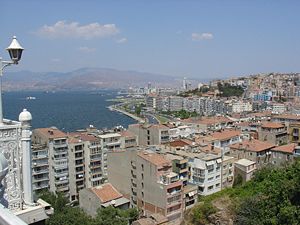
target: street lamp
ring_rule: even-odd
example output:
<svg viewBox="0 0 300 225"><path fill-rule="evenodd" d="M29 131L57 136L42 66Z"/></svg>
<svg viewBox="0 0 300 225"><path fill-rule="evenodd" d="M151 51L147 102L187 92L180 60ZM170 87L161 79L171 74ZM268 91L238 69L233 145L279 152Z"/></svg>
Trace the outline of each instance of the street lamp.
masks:
<svg viewBox="0 0 300 225"><path fill-rule="evenodd" d="M23 50L24 50L17 40L16 36L13 36L12 42L11 43L8 48L5 49L9 52L9 53L11 60L12 61L4 61L0 56L0 124L3 124L3 118L2 99L2 79L4 68L13 64L18 64L18 63L21 58Z"/></svg>

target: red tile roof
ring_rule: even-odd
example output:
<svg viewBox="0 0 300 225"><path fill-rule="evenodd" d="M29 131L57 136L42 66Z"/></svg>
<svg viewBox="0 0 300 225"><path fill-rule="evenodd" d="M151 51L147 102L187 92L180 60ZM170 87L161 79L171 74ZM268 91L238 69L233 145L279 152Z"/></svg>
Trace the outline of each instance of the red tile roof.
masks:
<svg viewBox="0 0 300 225"><path fill-rule="evenodd" d="M231 145L230 146L231 149L248 150L246 151L258 152L270 149L274 147L275 145L272 144L265 141L261 141L254 139L252 140L246 140L240 143L238 143Z"/></svg>
<svg viewBox="0 0 300 225"><path fill-rule="evenodd" d="M52 128L39 128L34 131L36 131L42 135L49 139L66 138L67 136L67 134L54 127L50 127Z"/></svg>
<svg viewBox="0 0 300 225"><path fill-rule="evenodd" d="M211 135L214 138L212 139L219 140L225 140L229 139L233 137L239 136L241 133L241 131L235 130L224 130L226 131L216 132Z"/></svg>
<svg viewBox="0 0 300 225"><path fill-rule="evenodd" d="M283 146L278 146L272 149L272 151L276 151L280 152L289 153L293 154L295 149L296 144L294 143L290 143L292 144L282 145Z"/></svg>
<svg viewBox="0 0 300 225"><path fill-rule="evenodd" d="M124 196L116 190L110 183L107 183L100 186L91 188L90 190L94 193L95 193L97 197L101 200L101 204L102 203L108 202L122 197Z"/></svg>
<svg viewBox="0 0 300 225"><path fill-rule="evenodd" d="M270 122L263 122L261 126L263 128L268 128L275 129L282 128L286 127L284 125L280 123Z"/></svg>

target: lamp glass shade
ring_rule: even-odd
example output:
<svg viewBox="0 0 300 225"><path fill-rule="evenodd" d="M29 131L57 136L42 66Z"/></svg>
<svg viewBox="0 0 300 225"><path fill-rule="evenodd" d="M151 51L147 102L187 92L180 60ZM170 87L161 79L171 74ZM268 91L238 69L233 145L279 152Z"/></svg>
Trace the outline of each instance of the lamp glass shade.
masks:
<svg viewBox="0 0 300 225"><path fill-rule="evenodd" d="M8 50L11 60L15 62L16 62L20 60L22 55L23 49L10 49Z"/></svg>
<svg viewBox="0 0 300 225"><path fill-rule="evenodd" d="M11 60L15 62L16 63L21 59L22 53L24 49L19 43L16 38L16 36L14 36L12 41L9 47L6 49L9 53Z"/></svg>

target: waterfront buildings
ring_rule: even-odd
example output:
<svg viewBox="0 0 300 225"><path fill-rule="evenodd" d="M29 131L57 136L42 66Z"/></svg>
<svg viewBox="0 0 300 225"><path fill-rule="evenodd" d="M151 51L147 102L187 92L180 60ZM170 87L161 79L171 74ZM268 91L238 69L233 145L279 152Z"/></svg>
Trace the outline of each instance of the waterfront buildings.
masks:
<svg viewBox="0 0 300 225"><path fill-rule="evenodd" d="M57 192L61 192L68 198L70 197L69 180L68 154L68 150L67 135L63 132L54 127L49 128L41 128L33 130L32 141L33 145L37 144L38 145L42 145L48 147L48 153L49 159L48 157L49 180L49 187L50 191L55 193Z"/></svg>

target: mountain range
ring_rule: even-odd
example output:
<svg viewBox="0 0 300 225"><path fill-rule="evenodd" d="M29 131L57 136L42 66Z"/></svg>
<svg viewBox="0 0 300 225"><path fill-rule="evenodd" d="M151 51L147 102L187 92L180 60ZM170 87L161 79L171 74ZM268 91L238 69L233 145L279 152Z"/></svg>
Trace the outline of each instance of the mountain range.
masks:
<svg viewBox="0 0 300 225"><path fill-rule="evenodd" d="M181 86L182 78L175 77L164 75L133 71L127 71L103 68L82 68L77 70L63 73L57 72L41 72L43 73L29 71L9 72L5 73L3 77L3 89L7 91L18 91L25 90L36 91L81 90L88 90L107 89L116 88L114 89L123 88L145 86L150 82L152 86L159 84L160 87L170 87Z"/></svg>

